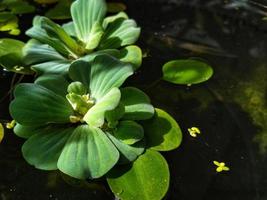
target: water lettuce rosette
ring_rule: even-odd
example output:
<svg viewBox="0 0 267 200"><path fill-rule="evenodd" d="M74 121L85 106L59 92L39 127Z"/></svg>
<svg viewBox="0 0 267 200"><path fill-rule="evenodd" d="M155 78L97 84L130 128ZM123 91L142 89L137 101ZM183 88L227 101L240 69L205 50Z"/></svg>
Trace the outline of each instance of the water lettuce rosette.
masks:
<svg viewBox="0 0 267 200"><path fill-rule="evenodd" d="M105 17L107 13L107 6L105 0L75 0L71 6L71 11L72 21L61 26L55 23L46 17L36 16L33 22L33 27L26 32L26 35L32 38L25 46L23 50L24 56L24 61L26 65L31 66L32 69L40 74L51 73L61 73L66 74L71 63L79 58L87 61L92 61L96 56L104 53L112 55L125 62L129 62L133 64L135 68L139 67L141 65L142 57L142 52L138 47L133 45L139 37L140 33L140 29L134 20L128 18L125 12L121 12L113 16Z"/></svg>
<svg viewBox="0 0 267 200"><path fill-rule="evenodd" d="M127 78L133 74L133 68L131 64L127 64L107 55L96 56L93 62L77 61L72 64L69 69L69 80L65 76L57 75L45 75L40 77L33 83L23 83L18 85L14 92L15 99L10 103L10 112L17 124L13 131L19 136L27 139L22 148L23 155L27 162L39 169L48 170L54 170L58 169L69 176L80 179L92 178L98 178L104 175L117 164L122 164L134 161L144 150L144 129L137 121L151 118L154 114L154 109L149 99L143 92L136 88L130 87L119 89Z"/></svg>

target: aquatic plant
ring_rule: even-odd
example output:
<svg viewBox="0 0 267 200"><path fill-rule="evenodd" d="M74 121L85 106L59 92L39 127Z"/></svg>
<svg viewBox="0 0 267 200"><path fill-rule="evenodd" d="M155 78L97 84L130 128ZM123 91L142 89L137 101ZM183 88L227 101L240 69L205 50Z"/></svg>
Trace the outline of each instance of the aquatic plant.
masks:
<svg viewBox="0 0 267 200"><path fill-rule="evenodd" d="M101 177L109 172L108 179L112 189L125 187L122 174L117 181L110 171L116 164L125 164L135 161L139 155L145 152L147 147L151 149L138 160L138 165L147 165L141 161L147 154L158 157L155 161L148 161L153 164L152 169L159 168L163 165L163 173L157 182L166 181L162 186L159 199L167 192L169 181L169 172L166 162L162 156L158 155L155 151L170 150L178 147L181 142L181 130L175 121L163 111L157 110L155 117L154 110L147 95L140 90L132 87L119 88L129 76L133 74L133 68L131 64L127 64L107 55L100 55L95 58L93 62L77 61L71 64L69 71L70 81L61 75L45 75L37 78L35 82L19 84L14 91L15 98L10 105L10 112L17 124L13 131L19 136L27 139L22 148L24 158L32 165L39 169L48 170L54 170L58 169L69 176L80 179L92 179ZM126 172L126 181L130 181L132 177ZM158 176L158 170L149 175ZM150 187L142 189L149 191L153 198ZM139 173L146 168L137 168ZM129 185L127 190L132 190ZM145 121L149 119L153 121Z"/></svg>
<svg viewBox="0 0 267 200"><path fill-rule="evenodd" d="M125 81L142 64L142 53L139 47L133 45L139 37L140 31L134 20L128 19L127 15L123 12L105 18L107 10L107 5L104 0L76 0L71 6L72 21L61 26L45 17L35 16L33 23L33 27L25 33L32 38L26 43L17 40L4 38L0 40L0 64L6 69L17 73L30 74L36 72L40 76L32 83L24 83L17 85L14 91L14 99L10 105L10 114L16 122L14 129L15 135L27 139L22 148L22 155L28 163L41 170L59 170L71 177L88 181L99 178L105 177L112 191L119 199L133 199L156 200L164 198L169 186L170 175L168 164L159 151L169 151L175 149L181 144L182 132L176 121L165 111L152 106L149 97L142 91L134 87L122 87ZM163 66L163 79L172 83L189 85L203 82L209 79L213 72L209 66L202 62L194 60L176 60Z"/></svg>
<svg viewBox="0 0 267 200"><path fill-rule="evenodd" d="M46 17L36 16L33 21L33 27L26 31L26 35L32 38L20 49L21 53L19 59L23 61L22 63L13 63L9 65L2 64L2 66L9 70L18 65L26 69L31 69L35 71L39 74L52 73L62 73L66 74L70 65L73 61L81 59L87 61L92 61L97 55L106 54L112 55L125 62L130 62L137 68L141 65L142 55L141 50L136 46L127 46L134 44L140 35L140 29L134 20L128 18L125 12L121 12L113 16L105 17L107 10L107 6L104 0L76 0L71 6L72 21L61 26L55 23ZM18 73L22 73L25 71L21 69Z"/></svg>

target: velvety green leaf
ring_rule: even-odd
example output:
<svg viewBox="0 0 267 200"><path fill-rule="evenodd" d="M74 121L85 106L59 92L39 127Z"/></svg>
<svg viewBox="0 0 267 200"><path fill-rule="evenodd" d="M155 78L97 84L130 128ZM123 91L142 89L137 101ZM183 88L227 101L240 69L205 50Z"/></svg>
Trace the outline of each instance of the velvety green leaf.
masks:
<svg viewBox="0 0 267 200"><path fill-rule="evenodd" d="M0 143L1 143L4 137L4 128L0 122Z"/></svg>
<svg viewBox="0 0 267 200"><path fill-rule="evenodd" d="M67 95L67 91L69 83L63 76L50 74L48 75L44 75L39 77L35 80L35 84L41 85L42 86L54 92L55 93L64 97Z"/></svg>
<svg viewBox="0 0 267 200"><path fill-rule="evenodd" d="M127 62L133 64L134 68L136 69L140 67L142 63L142 53L141 49L137 46L133 45L129 46L128 46L120 50L120 55L119 59L124 62Z"/></svg>
<svg viewBox="0 0 267 200"><path fill-rule="evenodd" d="M119 164L125 164L133 161L136 160L137 157L144 152L144 149L145 145L144 140L143 140L139 142L134 144L135 145L130 145L126 144L119 140L111 134L107 133L106 133L107 135L111 140L117 148L118 149L120 153L120 157L118 165Z"/></svg>
<svg viewBox="0 0 267 200"><path fill-rule="evenodd" d="M125 113L123 117L123 119L132 120L143 120L151 118L154 114L154 108L151 104L149 98L145 93L138 89L133 87L129 87L121 89L121 103L124 104L125 108Z"/></svg>
<svg viewBox="0 0 267 200"><path fill-rule="evenodd" d="M66 99L50 90L38 85L34 84L19 84L16 88L14 94L16 99L12 101L10 105L10 111L12 118L22 125L28 126L37 125L41 125L51 123L67 123L70 121L69 117L74 114L71 106Z"/></svg>
<svg viewBox="0 0 267 200"><path fill-rule="evenodd" d="M71 127L62 127L52 126L40 129L38 134L35 134L26 141L22 147L22 152L23 156L28 163L34 166L39 169L46 170L57 170L57 163L63 149L68 139L73 132L75 128Z"/></svg>
<svg viewBox="0 0 267 200"><path fill-rule="evenodd" d="M57 39L63 43L73 52L78 54L80 49L78 48L80 48L77 42L68 35L63 28L49 19L45 17L42 17L41 20L41 27L46 31L49 36Z"/></svg>
<svg viewBox="0 0 267 200"><path fill-rule="evenodd" d="M143 122L143 127L144 127L147 146L149 148L159 151L169 151L175 149L181 144L182 138L182 133L180 128L176 121L167 113L164 111L160 109L156 109L155 108L156 112L153 118L147 121Z"/></svg>
<svg viewBox="0 0 267 200"><path fill-rule="evenodd" d="M119 166L116 168L111 170L106 178L111 189L116 196L118 198L122 200L138 199L143 200L158 200L163 199L168 189L170 176L167 162L160 153L152 150L147 150L144 155L139 156L137 160L133 163L132 167L128 166Z"/></svg>
<svg viewBox="0 0 267 200"><path fill-rule="evenodd" d="M133 121L121 121L118 126L116 130L114 132L114 136L126 144L131 145L143 139L144 135L144 131L141 125Z"/></svg>
<svg viewBox="0 0 267 200"><path fill-rule="evenodd" d="M207 64L201 61L189 59L187 60L174 60L167 63L163 66L163 79L166 81L177 84L195 84L200 83L206 81L211 78L211 77L213 73L213 69Z"/></svg>
<svg viewBox="0 0 267 200"><path fill-rule="evenodd" d="M35 64L52 61L67 61L67 59L66 59L53 48L46 44L43 44L39 42L36 40L32 39L27 42L23 49L24 61L26 64L30 65Z"/></svg>
<svg viewBox="0 0 267 200"><path fill-rule="evenodd" d="M129 76L133 74L133 70L132 65L125 63L121 62L113 57L106 55L101 55L96 57L92 64L91 72L90 89L92 96L96 99L101 99L110 89L115 87L119 88Z"/></svg>
<svg viewBox="0 0 267 200"><path fill-rule="evenodd" d="M69 61L61 60L57 60L59 61L54 61L46 62L38 64L35 64L30 67L40 75L45 74L55 74L66 75L68 72L71 62Z"/></svg>
<svg viewBox="0 0 267 200"><path fill-rule="evenodd" d="M106 17L103 22L103 25L102 25L104 29L106 29L110 23L114 22L115 20L123 18L121 19L128 19L128 15L124 12L119 12L118 14L111 16Z"/></svg>
<svg viewBox="0 0 267 200"><path fill-rule="evenodd" d="M33 21L33 27L26 31L26 35L41 42L42 43L47 44L52 47L61 54L67 57L71 56L69 51L63 43L59 40L53 37L49 37L45 30L41 28L41 25L43 17L37 16L36 16Z"/></svg>
<svg viewBox="0 0 267 200"><path fill-rule="evenodd" d="M138 40L140 33L140 28L138 28L135 21L130 19L126 19L120 18L109 24L107 28L99 46L99 49L104 49L119 48L119 47L128 45L133 44Z"/></svg>
<svg viewBox="0 0 267 200"><path fill-rule="evenodd" d="M70 11L70 7L73 1L74 0L59 0L59 3L55 5L56 6L52 8L46 12L45 16L51 19L60 20L70 19L71 17Z"/></svg>
<svg viewBox="0 0 267 200"><path fill-rule="evenodd" d="M85 115L83 119L88 125L95 127L100 127L104 124L105 114L108 111L115 109L118 105L120 101L121 95L120 90L117 88L112 88L107 94L100 99L97 99L96 104L91 108L89 110Z"/></svg>
<svg viewBox="0 0 267 200"><path fill-rule="evenodd" d="M113 13L122 12L120 11L125 11L126 9L126 5L122 3L114 2L111 2L107 3L107 8L108 12Z"/></svg>
<svg viewBox="0 0 267 200"><path fill-rule="evenodd" d="M75 131L72 135L67 142L59 159L58 163L58 167L61 171L70 176L76 178L80 179L93 178L98 178L102 176L108 172L117 162L119 158L119 153L115 147L102 130L97 128L91 128L87 125L80 125Z"/></svg>
<svg viewBox="0 0 267 200"><path fill-rule="evenodd" d="M94 24L98 22L101 24L106 13L106 5L104 0L76 0L71 6L71 13L77 35L78 38L86 44L87 44L90 39L90 37L92 30Z"/></svg>
<svg viewBox="0 0 267 200"><path fill-rule="evenodd" d="M19 137L27 139L28 138L35 134L39 133L40 129L44 128L43 127L37 126L24 126L20 124L16 123L16 124L13 130L15 134Z"/></svg>
<svg viewBox="0 0 267 200"><path fill-rule="evenodd" d="M89 37L89 38L86 43L86 49L90 51L94 49L98 46L103 34L104 34L103 28L102 27L100 23L98 22L97 22L93 24Z"/></svg>

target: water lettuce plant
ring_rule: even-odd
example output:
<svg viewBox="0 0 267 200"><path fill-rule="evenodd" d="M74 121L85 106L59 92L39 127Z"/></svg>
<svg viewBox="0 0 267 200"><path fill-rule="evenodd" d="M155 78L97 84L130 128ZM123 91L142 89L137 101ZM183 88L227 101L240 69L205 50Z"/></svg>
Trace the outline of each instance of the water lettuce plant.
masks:
<svg viewBox="0 0 267 200"><path fill-rule="evenodd" d="M99 178L105 174L118 162L123 163L131 162L144 151L144 129L134 120L143 120L151 118L154 114L154 109L146 95L136 88L127 88L119 89L127 77L134 73L131 65L123 63L107 55L97 57L91 64L84 61L77 61L72 64L69 71L70 81L66 80L63 76L55 75L43 76L39 78L33 84L21 84L17 86L14 93L15 99L10 106L10 112L12 116L18 123L15 128L15 133L20 136L24 136L24 132L28 134L29 138L23 146L22 151L25 158L29 163L40 169L51 170L58 169L67 174L78 179L95 178ZM141 106L137 106L140 99L146 99L146 103ZM139 96L135 101L129 98L129 94Z"/></svg>
<svg viewBox="0 0 267 200"><path fill-rule="evenodd" d="M28 163L39 169L46 170L58 170L71 177L84 180L91 180L105 177L112 191L116 197L127 200L131 199L158 200L164 198L169 186L170 174L166 160L159 152L176 149L181 143L182 133L178 124L171 116L163 110L153 107L148 96L140 90L134 87L123 87L124 82L142 64L142 53L139 47L133 45L139 37L140 31L135 22L122 11L115 15L106 17L107 5L104 0L76 0L71 6L71 13L72 21L61 26L45 17L38 16L34 17L33 26L25 33L32 38L26 43L12 39L0 39L0 64L9 71L25 74L31 74L35 72L39 75L33 83L24 83L17 85L14 91L14 99L10 105L10 114L16 122L14 129L15 134L27 140L22 147L22 155ZM163 79L176 84L195 84L205 81L211 77L212 69L207 65L198 61L190 60L178 60L166 64L163 68Z"/></svg>
<svg viewBox="0 0 267 200"><path fill-rule="evenodd" d="M34 39L29 41L23 49L25 58L24 61L26 65L30 65L32 69L36 71L40 74L49 73L67 73L69 67L72 62L79 59L87 61L92 61L96 55L99 55L104 53L112 55L125 62L129 62L134 63L135 67L139 67L141 62L141 50L136 46L127 46L136 42L140 34L140 28L138 28L134 20L128 19L128 17L125 13L121 12L113 16L105 17L107 10L107 6L104 0L76 0L71 6L71 11L72 21L62 26L57 24L45 17L35 16L33 23L33 27L26 32L26 35Z"/></svg>

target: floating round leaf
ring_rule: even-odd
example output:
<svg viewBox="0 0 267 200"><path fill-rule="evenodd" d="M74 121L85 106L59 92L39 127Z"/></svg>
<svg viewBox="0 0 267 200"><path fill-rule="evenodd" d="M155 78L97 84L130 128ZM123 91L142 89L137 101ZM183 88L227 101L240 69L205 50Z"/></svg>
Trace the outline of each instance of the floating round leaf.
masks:
<svg viewBox="0 0 267 200"><path fill-rule="evenodd" d="M143 122L143 126L144 128L147 145L147 147L158 151L168 151L172 150L176 148L181 144L182 138L182 133L180 128L176 121L167 113L165 111L156 108L155 110L156 112L153 118L149 120Z"/></svg>
<svg viewBox="0 0 267 200"><path fill-rule="evenodd" d="M119 199L124 200L136 199L141 200L158 200L162 199L165 195L168 189L170 176L167 162L160 153L152 150L147 150L144 154L139 157L133 164L132 166L120 166L111 170L107 177L108 184L113 192Z"/></svg>
<svg viewBox="0 0 267 200"><path fill-rule="evenodd" d="M197 60L187 59L189 60L174 60L167 63L163 66L163 79L166 81L177 84L195 84L200 83L206 81L211 77L213 73L213 69L207 64L201 61Z"/></svg>

